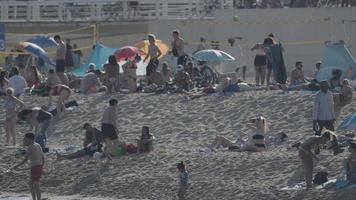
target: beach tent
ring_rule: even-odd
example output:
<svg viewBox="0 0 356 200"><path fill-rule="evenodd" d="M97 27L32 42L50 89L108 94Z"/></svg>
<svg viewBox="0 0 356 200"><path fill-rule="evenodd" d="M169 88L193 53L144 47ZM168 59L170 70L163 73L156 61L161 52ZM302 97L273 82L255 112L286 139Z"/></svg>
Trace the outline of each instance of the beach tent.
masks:
<svg viewBox="0 0 356 200"><path fill-rule="evenodd" d="M343 43L338 43L334 44L327 44L324 49L322 59L322 63L321 68L316 77L318 81L326 80L329 81L332 77L332 72L335 70L340 70L342 73L341 79L345 78L354 79L356 74L356 64L355 60L348 49L347 48Z"/></svg>
<svg viewBox="0 0 356 200"><path fill-rule="evenodd" d="M89 57L86 62L79 67L70 72L77 76L83 76L89 69L89 64L92 63L96 64L96 68L102 70L103 64L105 64L109 56L114 54L118 49L116 48L106 47L100 43L98 42L97 42Z"/></svg>

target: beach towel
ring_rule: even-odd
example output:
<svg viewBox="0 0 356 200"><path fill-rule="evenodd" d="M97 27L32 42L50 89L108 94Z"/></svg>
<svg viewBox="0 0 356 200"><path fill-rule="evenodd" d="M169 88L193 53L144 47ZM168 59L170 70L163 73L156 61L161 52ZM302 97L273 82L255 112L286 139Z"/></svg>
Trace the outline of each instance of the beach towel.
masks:
<svg viewBox="0 0 356 200"><path fill-rule="evenodd" d="M269 47L270 52L272 68L275 75L276 81L277 83L284 84L286 83L287 77L286 69L282 51L282 47L280 43L278 44L269 46L268 49Z"/></svg>

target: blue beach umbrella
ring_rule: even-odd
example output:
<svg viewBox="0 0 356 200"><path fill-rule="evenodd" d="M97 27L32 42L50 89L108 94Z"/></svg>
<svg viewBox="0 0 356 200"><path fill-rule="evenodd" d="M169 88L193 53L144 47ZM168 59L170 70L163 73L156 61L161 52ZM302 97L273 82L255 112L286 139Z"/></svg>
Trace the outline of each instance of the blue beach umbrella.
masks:
<svg viewBox="0 0 356 200"><path fill-rule="evenodd" d="M356 130L356 114L354 114L348 117L338 126L338 130L342 130L347 131Z"/></svg>
<svg viewBox="0 0 356 200"><path fill-rule="evenodd" d="M235 60L235 58L227 53L219 50L210 49L207 49L199 51L195 53L194 53L192 57L197 60L202 61L216 62L233 61Z"/></svg>
<svg viewBox="0 0 356 200"><path fill-rule="evenodd" d="M37 45L43 48L53 48L57 47L58 44L55 41L52 37L41 35L37 35L39 36L36 36L27 40L27 42L29 42Z"/></svg>
<svg viewBox="0 0 356 200"><path fill-rule="evenodd" d="M50 59L47 53L47 52L37 45L29 42L21 42L17 45L16 46L17 48L25 51L37 57L43 61L43 62L51 65L54 66L54 64Z"/></svg>

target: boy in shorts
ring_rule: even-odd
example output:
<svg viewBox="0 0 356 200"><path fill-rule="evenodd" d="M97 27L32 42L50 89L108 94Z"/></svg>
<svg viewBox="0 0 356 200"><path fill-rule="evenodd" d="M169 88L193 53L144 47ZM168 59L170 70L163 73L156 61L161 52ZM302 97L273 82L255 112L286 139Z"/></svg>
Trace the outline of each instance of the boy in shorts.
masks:
<svg viewBox="0 0 356 200"><path fill-rule="evenodd" d="M44 157L41 146L38 144L34 142L36 136L32 133L27 133L24 138L23 141L23 145L28 147L27 148L25 156L25 158L18 164L11 168L15 169L24 164L29 160L30 160L31 170L31 177L29 185L33 200L40 200L41 198L41 193L39 183L42 173L44 162Z"/></svg>

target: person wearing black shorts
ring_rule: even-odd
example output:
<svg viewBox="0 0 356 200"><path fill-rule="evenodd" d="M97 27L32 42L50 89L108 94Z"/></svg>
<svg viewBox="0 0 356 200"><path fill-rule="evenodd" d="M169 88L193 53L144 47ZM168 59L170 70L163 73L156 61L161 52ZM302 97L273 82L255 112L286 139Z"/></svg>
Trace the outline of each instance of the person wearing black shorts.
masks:
<svg viewBox="0 0 356 200"><path fill-rule="evenodd" d="M111 99L109 102L109 107L106 108L103 114L102 121L102 125L101 125L103 137L106 147L105 152L106 156L111 157L111 154L113 150L119 146L119 142L117 124L117 107L118 101L115 99Z"/></svg>
<svg viewBox="0 0 356 200"><path fill-rule="evenodd" d="M56 72L61 81L62 84L67 85L68 85L68 81L65 75L64 76L65 68L65 62L66 50L66 46L59 35L55 35L54 38L54 39L57 43L58 44L56 52Z"/></svg>

